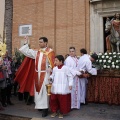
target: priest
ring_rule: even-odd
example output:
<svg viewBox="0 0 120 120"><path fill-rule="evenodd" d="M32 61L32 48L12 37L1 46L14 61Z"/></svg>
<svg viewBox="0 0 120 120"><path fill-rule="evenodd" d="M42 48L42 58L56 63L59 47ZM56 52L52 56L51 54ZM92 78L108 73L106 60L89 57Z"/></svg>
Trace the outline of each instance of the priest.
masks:
<svg viewBox="0 0 120 120"><path fill-rule="evenodd" d="M48 104L49 106L48 98L47 94L46 87L45 85L49 83L48 80L48 79L50 75L51 70L54 66L54 52L51 48L47 47L48 41L49 40L45 37L40 37L39 40L39 45L40 49L37 51L34 50L29 48L28 43L28 39L26 36L25 41L24 47L23 45L19 50L26 56L30 58L35 59L34 62L35 60L35 66L31 68L36 68L34 69L33 69L34 77L32 77L34 80L34 94L35 100L34 98L35 104L35 109L39 109L42 110L42 117L46 117L48 114ZM25 71L23 72L27 72L27 73L29 72ZM28 74L27 76L29 76Z"/></svg>

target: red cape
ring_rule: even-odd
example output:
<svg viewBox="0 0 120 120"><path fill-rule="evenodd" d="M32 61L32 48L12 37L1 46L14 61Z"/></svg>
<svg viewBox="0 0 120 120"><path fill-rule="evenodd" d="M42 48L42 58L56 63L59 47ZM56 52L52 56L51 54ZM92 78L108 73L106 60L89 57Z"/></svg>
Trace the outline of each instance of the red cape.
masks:
<svg viewBox="0 0 120 120"><path fill-rule="evenodd" d="M24 92L29 92L32 97L34 94L34 75L35 71L34 73L35 69L35 60L27 57L25 57L25 58L21 65L16 73L16 76L14 80L17 81L20 86L19 92L23 93Z"/></svg>

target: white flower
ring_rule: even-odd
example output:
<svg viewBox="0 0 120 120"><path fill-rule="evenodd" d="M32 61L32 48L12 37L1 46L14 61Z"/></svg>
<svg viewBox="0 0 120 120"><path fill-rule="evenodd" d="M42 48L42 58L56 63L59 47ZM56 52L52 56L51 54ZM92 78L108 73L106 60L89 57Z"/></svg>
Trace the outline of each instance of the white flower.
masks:
<svg viewBox="0 0 120 120"><path fill-rule="evenodd" d="M106 62L106 60L103 60L103 62Z"/></svg>
<svg viewBox="0 0 120 120"><path fill-rule="evenodd" d="M106 53L103 55L107 55L107 53Z"/></svg>
<svg viewBox="0 0 120 120"><path fill-rule="evenodd" d="M106 58L109 58L109 56L106 56Z"/></svg>
<svg viewBox="0 0 120 120"><path fill-rule="evenodd" d="M109 68L117 69L115 68L120 69L120 64L119 66L120 60L120 53L114 52L112 53L106 53L102 54L104 53L99 53L98 57L99 56L98 61L96 61L96 65L100 66L98 67L100 68L106 69L105 68L111 69Z"/></svg>
<svg viewBox="0 0 120 120"><path fill-rule="evenodd" d="M90 55L94 54L92 53L94 52L90 51Z"/></svg>
<svg viewBox="0 0 120 120"><path fill-rule="evenodd" d="M102 55L102 53L97 54L100 55Z"/></svg>
<svg viewBox="0 0 120 120"><path fill-rule="evenodd" d="M116 65L116 68L118 68L120 67Z"/></svg>
<svg viewBox="0 0 120 120"><path fill-rule="evenodd" d="M112 60L112 57L109 57L110 60Z"/></svg>
<svg viewBox="0 0 120 120"><path fill-rule="evenodd" d="M115 65L112 65L112 68L115 68Z"/></svg>
<svg viewBox="0 0 120 120"><path fill-rule="evenodd" d="M103 60L99 60L100 64L102 61Z"/></svg>
<svg viewBox="0 0 120 120"><path fill-rule="evenodd" d="M112 65L114 65L114 62L112 62Z"/></svg>
<svg viewBox="0 0 120 120"><path fill-rule="evenodd" d="M110 68L110 66L107 66L107 68Z"/></svg>
<svg viewBox="0 0 120 120"><path fill-rule="evenodd" d="M111 60L108 60L108 63L111 63Z"/></svg>
<svg viewBox="0 0 120 120"><path fill-rule="evenodd" d="M104 65L103 67L106 68L108 66Z"/></svg>
<svg viewBox="0 0 120 120"><path fill-rule="evenodd" d="M104 55L101 57L104 58Z"/></svg>

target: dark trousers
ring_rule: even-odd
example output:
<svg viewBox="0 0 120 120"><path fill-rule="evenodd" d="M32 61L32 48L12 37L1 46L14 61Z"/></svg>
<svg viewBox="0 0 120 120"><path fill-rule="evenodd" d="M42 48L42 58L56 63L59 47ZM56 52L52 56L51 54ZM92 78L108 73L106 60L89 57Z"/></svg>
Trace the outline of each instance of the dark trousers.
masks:
<svg viewBox="0 0 120 120"><path fill-rule="evenodd" d="M6 88L2 88L4 89L1 89L1 102L3 105L6 104Z"/></svg>
<svg viewBox="0 0 120 120"><path fill-rule="evenodd" d="M12 101L10 99L11 95L12 85L8 85L6 88L6 96L7 102L8 102Z"/></svg>
<svg viewBox="0 0 120 120"><path fill-rule="evenodd" d="M18 95L18 99L21 101L24 99L26 103L26 104L31 103L33 103L34 99L33 101L33 96L31 96L30 97L29 92L20 93L19 91Z"/></svg>
<svg viewBox="0 0 120 120"><path fill-rule="evenodd" d="M16 82L15 81L13 85L14 89L13 87L14 93L15 97L17 94L17 89L18 83Z"/></svg>

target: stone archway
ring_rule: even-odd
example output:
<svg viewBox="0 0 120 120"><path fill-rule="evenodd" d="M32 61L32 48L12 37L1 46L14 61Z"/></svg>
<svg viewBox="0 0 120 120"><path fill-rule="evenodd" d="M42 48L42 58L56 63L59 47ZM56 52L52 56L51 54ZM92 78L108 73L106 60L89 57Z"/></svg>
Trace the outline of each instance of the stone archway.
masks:
<svg viewBox="0 0 120 120"><path fill-rule="evenodd" d="M109 0L109 3L108 0L103 0L105 1L101 0L97 1L98 0L95 0L91 2L90 5L90 50L93 51L94 51L98 53L99 52L105 52L105 47L104 49L105 44L104 31L104 27L103 25L104 21L104 17L109 17L114 15L115 13L120 12L120 1L116 0L112 1L114 0Z"/></svg>

